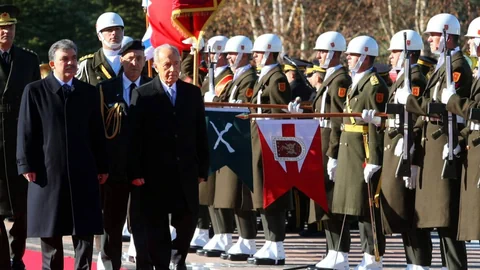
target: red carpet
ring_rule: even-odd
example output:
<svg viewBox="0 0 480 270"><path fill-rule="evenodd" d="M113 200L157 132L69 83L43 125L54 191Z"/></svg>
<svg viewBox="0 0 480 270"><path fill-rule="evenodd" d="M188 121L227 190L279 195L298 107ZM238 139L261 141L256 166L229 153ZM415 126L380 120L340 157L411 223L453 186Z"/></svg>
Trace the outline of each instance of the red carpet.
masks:
<svg viewBox="0 0 480 270"><path fill-rule="evenodd" d="M31 270L41 270L42 262L42 257L41 252L38 251L26 250L25 254L23 258L24 262L26 266L26 269ZM64 256L64 270L73 270L74 268L74 259L75 258L66 256L65 258ZM97 270L96 262L92 262L92 270ZM124 270L128 269L122 268L120 269Z"/></svg>

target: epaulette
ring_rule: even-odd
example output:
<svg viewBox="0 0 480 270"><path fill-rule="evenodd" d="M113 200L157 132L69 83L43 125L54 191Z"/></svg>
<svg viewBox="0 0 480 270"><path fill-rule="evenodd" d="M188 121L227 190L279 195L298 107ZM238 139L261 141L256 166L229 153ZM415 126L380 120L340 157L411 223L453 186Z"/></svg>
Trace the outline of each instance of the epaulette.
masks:
<svg viewBox="0 0 480 270"><path fill-rule="evenodd" d="M86 55L82 57L77 61L82 61L86 59L93 58L94 56L93 52L92 54L91 54Z"/></svg>
<svg viewBox="0 0 480 270"><path fill-rule="evenodd" d="M370 83L373 85L378 85L379 83L378 79L376 75L374 75L370 77Z"/></svg>
<svg viewBox="0 0 480 270"><path fill-rule="evenodd" d="M38 56L37 53L36 53L33 51L27 48L22 47L22 51L23 50L30 53L35 54L33 55Z"/></svg>

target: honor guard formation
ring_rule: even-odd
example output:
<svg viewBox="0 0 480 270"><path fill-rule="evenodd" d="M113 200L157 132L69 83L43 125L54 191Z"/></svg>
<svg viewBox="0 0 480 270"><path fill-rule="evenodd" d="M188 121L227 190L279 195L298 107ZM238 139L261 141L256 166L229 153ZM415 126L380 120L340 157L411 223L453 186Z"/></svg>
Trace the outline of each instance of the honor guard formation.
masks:
<svg viewBox="0 0 480 270"><path fill-rule="evenodd" d="M142 270L187 269L188 253L238 262L248 270L260 265L285 265L288 261L284 244L287 233L326 238L327 251L322 260L300 269L382 269L389 235L401 235L406 260L396 262L405 269L429 269L432 264L432 231L438 233L443 269L469 269L466 242L480 239L480 97L479 68L471 66L471 59L480 57L480 17L471 21L467 32L469 55L462 53L460 22L454 15L443 13L429 18L425 34L406 29L393 34L388 49L390 63L379 63L380 47L374 37L363 35L345 37L338 31L321 32L312 47L313 62L286 56L280 35L267 32L253 39L245 36L213 36L205 40L185 39L192 51L180 51L174 46L166 44L156 47L153 56L154 77L148 75L145 47L141 40L125 36L124 20L117 13L107 11L98 17L95 28L101 46L96 52L80 57L75 43L67 38L55 42L48 52L48 64L40 64L36 53L13 44L19 8L1 4L0 9L0 86L3 90L0 106L1 122L0 219L10 221L0 223L0 270L23 270L27 237L39 238L42 255L37 265L43 269L64 269L63 236L71 236L75 255L74 269L121 269L123 260L122 243L125 236L130 237L129 260ZM322 189L308 191L322 195L324 205L306 195L299 185L276 192L284 177L272 182L267 136L260 124L277 118L290 119L310 118L319 123L320 131L311 143L319 145L319 162L307 165L319 169ZM217 125L209 111L224 112L242 110L244 115L253 114L252 119ZM362 259L358 266L349 262L353 231L359 231ZM231 165L212 169L218 148L231 155L223 158L245 170ZM241 122L246 123L246 133L227 138L229 130L238 131ZM276 172L291 168L293 159L286 159ZM284 143L286 154L295 152L295 144ZM421 55L428 43L433 56ZM246 141L246 147L237 147L240 140ZM258 242L260 229L265 241Z"/></svg>

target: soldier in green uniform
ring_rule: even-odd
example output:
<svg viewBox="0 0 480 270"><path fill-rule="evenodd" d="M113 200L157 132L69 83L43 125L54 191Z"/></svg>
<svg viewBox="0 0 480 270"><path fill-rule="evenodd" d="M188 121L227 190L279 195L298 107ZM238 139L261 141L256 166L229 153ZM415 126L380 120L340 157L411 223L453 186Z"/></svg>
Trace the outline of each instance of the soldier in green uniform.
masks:
<svg viewBox="0 0 480 270"><path fill-rule="evenodd" d="M435 71L435 67L437 63L437 60L434 58L426 56L420 56L417 62L424 76L426 76L427 79L429 79L434 71Z"/></svg>
<svg viewBox="0 0 480 270"><path fill-rule="evenodd" d="M468 124L461 134L468 137L468 146L467 144L468 153L466 165L461 180L459 218L457 240L480 240L480 213L476 210L480 202L479 174L480 154L479 140L480 136L480 126L478 121L472 121L470 118ZM470 98L459 96L455 91L442 91L441 101L446 104L448 110L453 113L468 119L470 115L470 109L480 107L480 83L478 73L472 85ZM479 57L480 53L480 18L476 18L470 23L467 34L471 57ZM445 89L449 90L455 89Z"/></svg>
<svg viewBox="0 0 480 270"><path fill-rule="evenodd" d="M362 261L355 269L382 269L382 259L385 249L385 238L382 232L379 209L368 205L372 198L379 182L383 153L383 128L357 120L352 117L344 117L339 145L338 162L334 178L335 184L332 206L332 213L358 217L360 234L364 254ZM366 36L360 36L351 40L346 51L349 68L352 73L352 86L347 90L345 112L361 112L365 109L372 109L378 111L384 111L388 93L388 88L384 81L380 78L373 67L374 60L378 53L378 44L373 38ZM374 255L378 251L379 258Z"/></svg>
<svg viewBox="0 0 480 270"><path fill-rule="evenodd" d="M460 51L459 43L460 25L458 19L450 14L437 14L428 21L426 32L430 35L428 39L432 53L440 54L436 70L428 82L424 95L418 98L404 88L397 90L396 98L400 104L405 104L408 111L424 117L416 122L423 127L422 147L418 158L424 162L417 183L415 203L416 223L417 228L437 228L442 245L442 252L445 256L448 269L467 269L466 247L464 242L455 240L457 235L462 164L465 156L459 145L452 145L454 154L460 157L453 157L457 167L455 179L442 177L442 170L446 157L443 153L447 150L448 133L437 133L445 124L442 118L428 116L428 107L430 103L441 102L441 95L444 88L453 87L459 97L469 97L471 92L472 74L470 67ZM451 52L452 86L446 86L446 68L444 56L444 40L446 40L447 47ZM461 117L457 117L457 126L452 127L454 133L458 134L465 126L465 122ZM445 29L447 36L442 36Z"/></svg>
<svg viewBox="0 0 480 270"><path fill-rule="evenodd" d="M102 81L116 77L120 72L121 68L120 57L118 53L121 48L121 46L124 34L124 24L122 19L118 14L111 12L106 12L99 16L96 23L96 31L98 39L102 42L102 47L96 52L80 58L78 71L76 77L80 80L95 86Z"/></svg>
<svg viewBox="0 0 480 270"><path fill-rule="evenodd" d="M383 232L386 234L401 233L407 260L407 269L428 269L431 263L432 255L432 245L429 229L415 229L415 188L420 164L415 160L411 166L411 173L410 177L404 177L397 175L399 162L403 155L405 139L401 128L403 123L399 122L400 114L391 114L386 122L386 130L384 138L384 150L380 201L382 218ZM395 96L397 89L410 86L415 97L419 97L423 95L427 83L426 79L417 63L420 53L423 48L423 41L420 35L412 30L403 30L395 34L390 41L390 61L392 66L398 73L397 78L391 89L388 99L388 103L395 103ZM409 53L410 67L410 85L406 86L406 76L404 68L405 44ZM363 120L370 123L379 124L381 121L380 117L374 117L375 111L363 110ZM408 134L417 146L409 146L415 149L420 149L421 129L416 127L413 134ZM416 116L411 116L411 126L415 122ZM403 39L406 33L406 40Z"/></svg>
<svg viewBox="0 0 480 270"><path fill-rule="evenodd" d="M26 211L28 182L17 174L16 161L17 125L20 102L25 86L29 83L40 79L39 63L37 55L31 51L14 45L15 31L19 9L12 5L0 5L0 89L2 93L2 98L0 104L0 111L1 119L0 126L2 137L0 141L1 156L0 183L0 269L25 269L22 259L25 251L26 239ZM3 221L9 216L13 221L12 227L7 231Z"/></svg>
<svg viewBox="0 0 480 270"><path fill-rule="evenodd" d="M200 205L204 206L208 206L208 210L215 235L204 246L204 247L196 252L199 255L211 257L218 257L232 246L232 235L234 231L234 214L233 209L221 208L216 208L214 205L216 190L216 179L220 172L217 172L209 177L207 183L201 183L199 187L199 193ZM228 84L230 84L233 78L233 74L228 65L227 55L224 51L228 38L221 36L215 36L209 39L205 47L204 52L208 53L209 61L215 63L213 83L214 83L214 89L210 89L210 77L207 75L202 85L201 89L205 102L218 101L226 98Z"/></svg>
<svg viewBox="0 0 480 270"><path fill-rule="evenodd" d="M343 112L344 104L348 88L352 82L350 77L346 68L342 66L340 61L341 55L346 49L346 41L342 34L334 31L330 31L320 35L317 39L314 50L317 50L316 56L319 60L319 68L326 69L325 77L321 86L316 92L312 105L315 113L328 113ZM348 254L350 247L350 233L347 227L342 225L343 215L339 215L326 212L317 204L312 199L310 202L310 217L309 222L322 222L325 228L327 241L328 253L326 257L314 266L307 269L348 269ZM320 118L319 120L321 129L323 164L325 179L325 187L329 206L331 209L334 189L334 180L337 164L340 134L341 118Z"/></svg>
<svg viewBox="0 0 480 270"><path fill-rule="evenodd" d="M264 245L259 251L255 253L253 258L248 258L248 263L258 265L283 265L285 262L285 255L283 243L285 236L285 215L287 210L291 208L291 192L286 193L266 208L263 208L264 199L263 196L263 166L261 156L261 149L258 128L256 121L263 121L261 120L252 120L251 125L252 147L253 181L254 181L253 200L253 206L260 212L266 241ZM254 86L251 102L255 104L288 104L292 98L291 90L286 77L277 61L278 56L282 49L282 43L279 37L274 34L263 34L256 39L252 50L254 59L257 66L261 68L259 77ZM278 113L283 111L279 109L259 109L252 110L252 112L269 113Z"/></svg>

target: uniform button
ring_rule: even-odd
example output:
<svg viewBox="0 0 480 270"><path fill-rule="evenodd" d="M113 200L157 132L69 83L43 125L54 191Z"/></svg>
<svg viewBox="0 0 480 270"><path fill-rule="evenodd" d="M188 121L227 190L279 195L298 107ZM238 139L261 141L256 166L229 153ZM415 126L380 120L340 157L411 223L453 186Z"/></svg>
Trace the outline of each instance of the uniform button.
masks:
<svg viewBox="0 0 480 270"><path fill-rule="evenodd" d="M391 148L391 146L389 145L387 145L387 150Z"/></svg>
<svg viewBox="0 0 480 270"><path fill-rule="evenodd" d="M388 150L387 149L387 147L384 147L384 151Z"/></svg>
<svg viewBox="0 0 480 270"><path fill-rule="evenodd" d="M180 161L180 157L175 158L178 160L176 161Z"/></svg>
<svg viewBox="0 0 480 270"><path fill-rule="evenodd" d="M346 144L344 145L348 147L348 143L344 143Z"/></svg>
<svg viewBox="0 0 480 270"><path fill-rule="evenodd" d="M174 117L176 114L176 112L173 112Z"/></svg>
<svg viewBox="0 0 480 270"><path fill-rule="evenodd" d="M345 110L347 109L343 109L343 112L347 111Z"/></svg>
<svg viewBox="0 0 480 270"><path fill-rule="evenodd" d="M99 76L97 76L97 80L100 80L102 78Z"/></svg>
<svg viewBox="0 0 480 270"><path fill-rule="evenodd" d="M173 136L176 138L178 138L178 135L176 134Z"/></svg>

